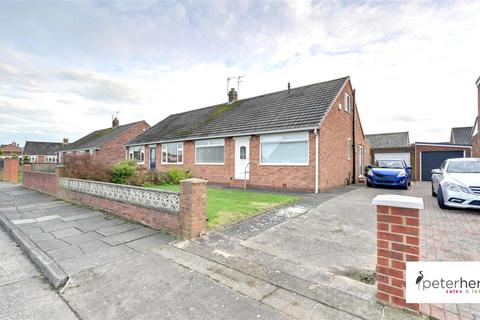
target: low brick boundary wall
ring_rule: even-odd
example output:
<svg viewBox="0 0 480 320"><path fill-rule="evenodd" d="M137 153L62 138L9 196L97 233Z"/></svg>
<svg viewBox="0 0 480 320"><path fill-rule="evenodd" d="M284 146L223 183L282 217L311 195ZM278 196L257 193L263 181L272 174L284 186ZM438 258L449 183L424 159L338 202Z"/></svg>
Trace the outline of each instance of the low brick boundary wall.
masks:
<svg viewBox="0 0 480 320"><path fill-rule="evenodd" d="M18 182L19 163L17 158L5 158L4 161L3 179L8 182L14 183L17 184Z"/></svg>
<svg viewBox="0 0 480 320"><path fill-rule="evenodd" d="M59 178L59 169L54 173L32 172L30 167L24 166L24 174L23 187L46 193L71 202L108 212L129 220L141 223L153 228L167 231L187 239L196 238L206 233L206 201L207 181L199 179L187 179L180 182L179 204L176 209L172 209L136 204L128 201L128 197L135 193L144 192L149 199L158 204L161 200L173 196L178 197L173 193L136 187L120 186L125 193L125 199L116 200L102 194L102 196L94 194L95 188L88 190L72 190L67 187L61 187L60 179L74 180L78 179ZM107 187L118 189L119 185L84 180L100 190Z"/></svg>
<svg viewBox="0 0 480 320"><path fill-rule="evenodd" d="M57 195L58 191L58 172L53 173L37 172L31 171L32 167L31 165L23 165L23 180L22 184L24 187L38 191L52 195Z"/></svg>
<svg viewBox="0 0 480 320"><path fill-rule="evenodd" d="M419 261L420 253L419 245L420 243L420 209L423 209L423 200L419 198L395 195L379 195L373 199L372 204L376 205L377 219L377 301L382 304L404 309L408 309L418 312L420 308L419 304L406 304L406 261Z"/></svg>

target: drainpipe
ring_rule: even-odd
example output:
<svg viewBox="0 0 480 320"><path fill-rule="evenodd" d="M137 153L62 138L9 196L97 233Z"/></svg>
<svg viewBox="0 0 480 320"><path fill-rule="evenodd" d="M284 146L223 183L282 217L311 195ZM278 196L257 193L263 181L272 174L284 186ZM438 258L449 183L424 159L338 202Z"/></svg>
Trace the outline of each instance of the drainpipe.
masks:
<svg viewBox="0 0 480 320"><path fill-rule="evenodd" d="M355 109L356 103L355 99L356 93L355 95L356 91L357 90L353 89L353 94L352 113L352 145L352 154L353 166L352 170L353 174L352 179L352 184L355 184L356 182L356 149L355 144L356 146L355 137L355 115L356 111Z"/></svg>
<svg viewBox="0 0 480 320"><path fill-rule="evenodd" d="M319 183L318 179L319 169L318 156L319 138L318 129L314 129L315 141L315 193L317 194L319 190Z"/></svg>

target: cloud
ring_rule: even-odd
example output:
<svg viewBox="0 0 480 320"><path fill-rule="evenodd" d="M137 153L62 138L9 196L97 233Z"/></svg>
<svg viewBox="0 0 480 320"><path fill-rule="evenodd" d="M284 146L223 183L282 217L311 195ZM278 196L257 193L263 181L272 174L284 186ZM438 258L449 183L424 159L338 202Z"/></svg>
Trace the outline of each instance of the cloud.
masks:
<svg viewBox="0 0 480 320"><path fill-rule="evenodd" d="M425 118L419 117L415 115L411 114L412 115L406 114L398 114L390 116L389 116L385 118L385 120L390 121L409 122L417 122L428 121L432 119L430 118Z"/></svg>
<svg viewBox="0 0 480 320"><path fill-rule="evenodd" d="M357 90L357 100L364 130L370 132L410 131L412 140L448 140L450 127L471 125L476 114L476 92L473 83L478 77L480 48L472 41L480 32L480 22L476 14L480 9L478 1L426 2L358 2L308 1L168 2L164 1L112 2L83 1L58 3L40 2L31 3L11 2L4 3L0 12L0 97L14 106L23 108L18 114L40 109L44 115L40 124L27 114L18 126L1 126L0 139L23 139L22 132L45 132L48 125L55 127L48 134L60 137L67 136L74 140L93 130L109 126L112 113L119 111L121 123L145 119L152 125L170 114L210 105L226 100L226 76L247 75L241 85L240 96L247 97L284 89L289 81L295 87L351 74L353 84ZM0 104L2 117L5 108Z"/></svg>

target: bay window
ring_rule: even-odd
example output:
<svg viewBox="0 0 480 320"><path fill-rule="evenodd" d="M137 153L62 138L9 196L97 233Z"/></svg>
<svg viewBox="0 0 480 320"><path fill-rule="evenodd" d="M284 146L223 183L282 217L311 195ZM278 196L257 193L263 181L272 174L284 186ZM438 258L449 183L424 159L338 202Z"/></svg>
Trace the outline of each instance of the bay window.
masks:
<svg viewBox="0 0 480 320"><path fill-rule="evenodd" d="M170 143L162 144L162 163L165 164L182 164L183 162L183 143L181 142L179 143Z"/></svg>
<svg viewBox="0 0 480 320"><path fill-rule="evenodd" d="M134 160L139 164L143 164L145 161L145 147L143 146L137 146L133 147L129 147L129 158L130 160Z"/></svg>
<svg viewBox="0 0 480 320"><path fill-rule="evenodd" d="M261 164L270 165L308 165L309 161L309 157L308 132L294 132L278 134L261 135L260 140Z"/></svg>
<svg viewBox="0 0 480 320"><path fill-rule="evenodd" d="M224 139L210 139L208 140L197 140L195 143L195 148L196 164L224 164Z"/></svg>

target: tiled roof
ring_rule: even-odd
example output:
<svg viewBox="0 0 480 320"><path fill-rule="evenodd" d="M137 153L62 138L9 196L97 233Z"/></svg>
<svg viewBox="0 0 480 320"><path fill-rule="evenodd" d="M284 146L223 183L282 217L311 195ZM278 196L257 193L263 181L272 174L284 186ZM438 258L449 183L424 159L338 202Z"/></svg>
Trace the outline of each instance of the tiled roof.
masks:
<svg viewBox="0 0 480 320"><path fill-rule="evenodd" d="M473 127L457 127L451 129L451 143L455 144L468 145L472 145L472 135Z"/></svg>
<svg viewBox="0 0 480 320"><path fill-rule="evenodd" d="M372 148L388 148L409 147L410 145L409 136L409 132L398 132L394 133L390 133L374 134L366 135L366 137L369 141Z"/></svg>
<svg viewBox="0 0 480 320"><path fill-rule="evenodd" d="M61 148L62 144L63 143L51 142L26 141L25 146L23 150L23 154L26 155L55 155L56 152Z"/></svg>
<svg viewBox="0 0 480 320"><path fill-rule="evenodd" d="M112 140L136 125L139 123L145 121L139 121L115 127L111 127L94 131L87 135L74 142L64 146L61 150L63 151L78 150L87 150L98 148L102 145Z"/></svg>
<svg viewBox="0 0 480 320"><path fill-rule="evenodd" d="M139 144L153 142L194 139L204 137L227 136L285 130L311 128L317 127L344 84L350 78L344 77L337 79L291 89L290 93L286 90L241 100L228 104L222 104L172 115L166 118L129 142L127 145Z"/></svg>

